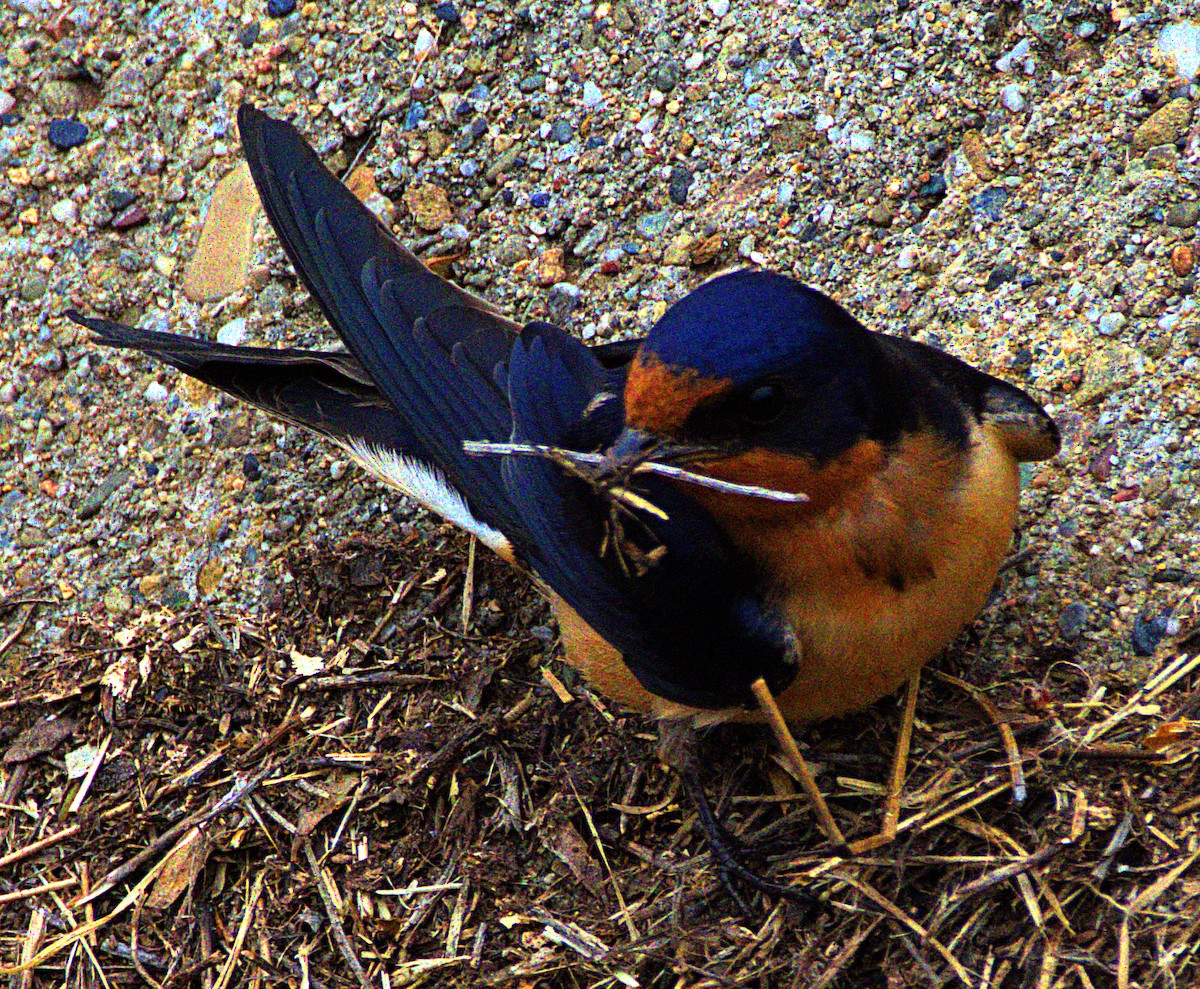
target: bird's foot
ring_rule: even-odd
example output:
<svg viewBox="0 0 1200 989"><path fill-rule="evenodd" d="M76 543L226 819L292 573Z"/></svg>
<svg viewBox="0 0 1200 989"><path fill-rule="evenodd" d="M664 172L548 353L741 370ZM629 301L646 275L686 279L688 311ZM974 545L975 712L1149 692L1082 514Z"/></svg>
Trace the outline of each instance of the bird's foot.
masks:
<svg viewBox="0 0 1200 989"><path fill-rule="evenodd" d="M704 834L711 854L717 866L722 883L739 909L747 915L752 912L739 893L734 880L764 895L782 898L814 910L821 904L819 899L807 891L766 878L745 863L753 856L753 851L725 828L717 818L700 782L697 752L698 738L691 724L683 719L661 720L659 727L659 755L663 762L676 772L697 814L697 820Z"/></svg>

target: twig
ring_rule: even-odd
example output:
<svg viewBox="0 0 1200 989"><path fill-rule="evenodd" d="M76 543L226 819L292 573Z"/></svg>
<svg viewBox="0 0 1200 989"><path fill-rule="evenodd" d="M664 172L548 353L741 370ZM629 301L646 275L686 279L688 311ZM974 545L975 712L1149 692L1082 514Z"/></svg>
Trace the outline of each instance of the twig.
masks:
<svg viewBox="0 0 1200 989"><path fill-rule="evenodd" d="M461 621L463 633L467 632L471 621L474 595L475 572L477 539L473 534L469 540L467 565L462 590Z"/></svg>
<svg viewBox="0 0 1200 989"><path fill-rule="evenodd" d="M0 658L23 633L34 611L36 604L31 602L26 605L24 612L17 624L17 626L0 644Z"/></svg>
<svg viewBox="0 0 1200 989"><path fill-rule="evenodd" d="M1027 786L1021 761L1021 755L1011 728L1003 718L991 700L979 689L963 680L940 671L934 671L939 678L963 690L985 713L997 728L1005 751L1013 788L1013 802L1019 805L1024 803L1027 795Z"/></svg>
<svg viewBox="0 0 1200 989"><path fill-rule="evenodd" d="M103 895L147 861L174 844L180 835L197 825L212 819L239 803L255 790L270 773L270 768L264 768L255 776L235 784L231 791L209 808L200 811L177 823L140 852L107 874L91 893L81 899L72 902L73 906L83 905Z"/></svg>
<svg viewBox="0 0 1200 989"><path fill-rule="evenodd" d="M113 737L111 731L103 741L67 810L67 814L74 814L78 812L90 789L96 775L105 758Z"/></svg>
<svg viewBox="0 0 1200 989"><path fill-rule="evenodd" d="M234 969L243 950L246 937L261 894L265 872L261 871L256 874L247 898L246 907L227 961L214 984L214 989L227 989ZM330 916L331 925L335 918ZM320 878L318 874L317 879L320 885Z"/></svg>
<svg viewBox="0 0 1200 989"><path fill-rule="evenodd" d="M313 877L318 893L325 910L332 936L343 958L355 976L362 989L371 989L365 972L347 937L338 911L326 886L319 861L317 859L310 840L305 838L301 846ZM226 989L223 985L213 989Z"/></svg>
<svg viewBox="0 0 1200 989"><path fill-rule="evenodd" d="M69 827L31 843L0 858L0 869L31 856L37 854L78 834L82 829L82 825L73 825ZM100 814L101 820L110 820L128 813L132 806L132 802L127 801Z"/></svg>
<svg viewBox="0 0 1200 989"><path fill-rule="evenodd" d="M155 989L163 989L162 983L155 979L146 971L139 958L138 937L141 914L148 896L144 895L138 898L131 921L130 942L130 957L135 970L144 981Z"/></svg>
<svg viewBox="0 0 1200 989"><path fill-rule="evenodd" d="M632 473L649 473L711 489L724 493L788 503L804 503L810 500L808 495L802 492L788 492L755 485L745 485L690 471L677 466L653 461L644 461L633 468ZM500 443L466 440L462 447L467 454L541 457L572 466L585 465L591 467L606 467L610 462L604 455L574 451L542 444Z"/></svg>
<svg viewBox="0 0 1200 989"><path fill-rule="evenodd" d="M864 880L847 872L833 870L830 874L857 889L915 934L924 942L932 946L950 966L963 984L971 988L974 984L965 968L942 942L934 937L920 924L911 918L895 904Z"/></svg>
<svg viewBox="0 0 1200 989"><path fill-rule="evenodd" d="M1045 847L1022 859L998 868L963 886L954 891L950 897L954 900L963 900L993 887L1041 865L1047 862L1062 850L1064 846L1059 843Z"/></svg>
<svg viewBox="0 0 1200 989"><path fill-rule="evenodd" d="M0 894L0 905L29 898L78 884L74 878L43 883L39 886L3 894Z"/></svg>
<svg viewBox="0 0 1200 989"><path fill-rule="evenodd" d="M590 831L601 859L607 872L614 891L623 920L629 932L631 939L637 940L639 936L630 913L629 909L608 859L604 846L596 827L590 811L583 801L575 785L573 779L568 772L567 777L570 786Z"/></svg>

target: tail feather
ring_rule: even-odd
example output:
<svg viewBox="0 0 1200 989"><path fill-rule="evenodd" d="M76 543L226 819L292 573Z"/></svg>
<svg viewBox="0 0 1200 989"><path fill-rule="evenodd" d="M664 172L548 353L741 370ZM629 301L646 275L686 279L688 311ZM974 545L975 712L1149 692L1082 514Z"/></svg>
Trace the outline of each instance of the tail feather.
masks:
<svg viewBox="0 0 1200 989"><path fill-rule="evenodd" d="M338 442L363 441L422 460L431 459L412 429L406 425L349 353L232 346L175 334L145 330L103 319L85 317L72 309L66 316L95 333L97 344L141 351L195 378L289 422L296 423Z"/></svg>

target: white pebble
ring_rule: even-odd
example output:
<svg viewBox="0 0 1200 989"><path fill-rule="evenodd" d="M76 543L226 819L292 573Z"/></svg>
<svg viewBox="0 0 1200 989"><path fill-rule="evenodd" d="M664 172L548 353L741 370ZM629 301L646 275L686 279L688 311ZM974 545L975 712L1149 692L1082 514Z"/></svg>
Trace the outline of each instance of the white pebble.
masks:
<svg viewBox="0 0 1200 989"><path fill-rule="evenodd" d="M874 147L875 141L874 137L870 132L862 131L857 131L851 135L849 143L851 152L861 153L869 151Z"/></svg>
<svg viewBox="0 0 1200 989"><path fill-rule="evenodd" d="M147 401L156 403L164 401L168 396L168 390L160 382L151 382L144 391L144 397Z"/></svg>
<svg viewBox="0 0 1200 989"><path fill-rule="evenodd" d="M237 318L227 322L217 332L217 342L229 346L238 346L246 339L247 323L246 318Z"/></svg>
<svg viewBox="0 0 1200 989"><path fill-rule="evenodd" d="M896 261L897 267L903 270L911 270L916 266L919 256L918 248L914 245L907 245L900 250Z"/></svg>
<svg viewBox="0 0 1200 989"><path fill-rule="evenodd" d="M826 131L834 125L834 119L829 113L818 113L814 121L814 129L819 132Z"/></svg>
<svg viewBox="0 0 1200 989"><path fill-rule="evenodd" d="M549 94L555 94L559 92L560 88L560 83L552 77L548 77L545 84L545 91Z"/></svg>
<svg viewBox="0 0 1200 989"><path fill-rule="evenodd" d="M1030 52L1031 46L1031 39L1025 38L1019 42L1005 55L996 61L995 68L1001 72L1008 72L1012 70L1014 64L1022 62Z"/></svg>
<svg viewBox="0 0 1200 989"><path fill-rule="evenodd" d="M1004 107L1011 112L1019 112L1025 108L1025 99L1019 84L1013 83L1002 88L1001 93L1001 102Z"/></svg>
<svg viewBox="0 0 1200 989"><path fill-rule="evenodd" d="M583 103L585 107L592 108L596 108L603 104L604 100L603 94L597 85L590 80L586 80L583 86Z"/></svg>
<svg viewBox="0 0 1200 989"><path fill-rule="evenodd" d="M0 90L0 114L7 113L15 106L15 97L6 91Z"/></svg>
<svg viewBox="0 0 1200 989"><path fill-rule="evenodd" d="M689 71L694 71L700 67L704 62L704 58L703 54L699 52L695 52L686 59L685 63L685 68Z"/></svg>
<svg viewBox="0 0 1200 989"><path fill-rule="evenodd" d="M422 27L419 32L414 47L415 53L418 58L422 58L428 55L434 46L435 40L433 36L427 29Z"/></svg>
<svg viewBox="0 0 1200 989"><path fill-rule="evenodd" d="M77 208L74 202L69 199L63 199L53 204L50 209L51 216L58 222L65 225L70 225L75 223L77 218Z"/></svg>
<svg viewBox="0 0 1200 989"><path fill-rule="evenodd" d="M710 10L715 17L719 19L725 17L728 13L730 8L730 4L729 0L710 0L708 5Z"/></svg>
<svg viewBox="0 0 1200 989"><path fill-rule="evenodd" d="M340 481L347 471L348 463L343 460L336 460L331 463L329 470L331 478L336 481Z"/></svg>
<svg viewBox="0 0 1200 989"><path fill-rule="evenodd" d="M665 94L656 89L651 89L648 98L649 105L656 107L661 106L665 100Z"/></svg>
<svg viewBox="0 0 1200 989"><path fill-rule="evenodd" d="M1190 20L1179 23L1165 26L1161 31L1157 40L1157 47L1164 56L1174 57L1176 75L1193 80L1200 71L1200 26Z"/></svg>

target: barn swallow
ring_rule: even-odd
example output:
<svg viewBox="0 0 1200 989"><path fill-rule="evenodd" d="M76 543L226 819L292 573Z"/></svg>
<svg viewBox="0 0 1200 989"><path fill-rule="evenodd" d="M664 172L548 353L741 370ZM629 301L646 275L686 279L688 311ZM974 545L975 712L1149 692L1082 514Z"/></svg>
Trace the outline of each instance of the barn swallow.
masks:
<svg viewBox="0 0 1200 989"><path fill-rule="evenodd" d="M1016 520L1019 462L1052 457L1060 444L1053 419L1025 392L932 347L868 330L826 295L782 275L746 269L712 278L667 310L643 339L589 348L548 322L518 323L427 269L324 167L296 129L245 105L237 115L244 152L268 217L295 269L347 349L336 352L235 347L69 314L105 345L141 350L227 393L331 439L372 474L471 534L534 578L553 604L568 661L607 697L677 726L766 717L787 751L787 725L862 709L902 685L974 618L993 586ZM828 835L842 839L827 811L814 804Z"/></svg>

